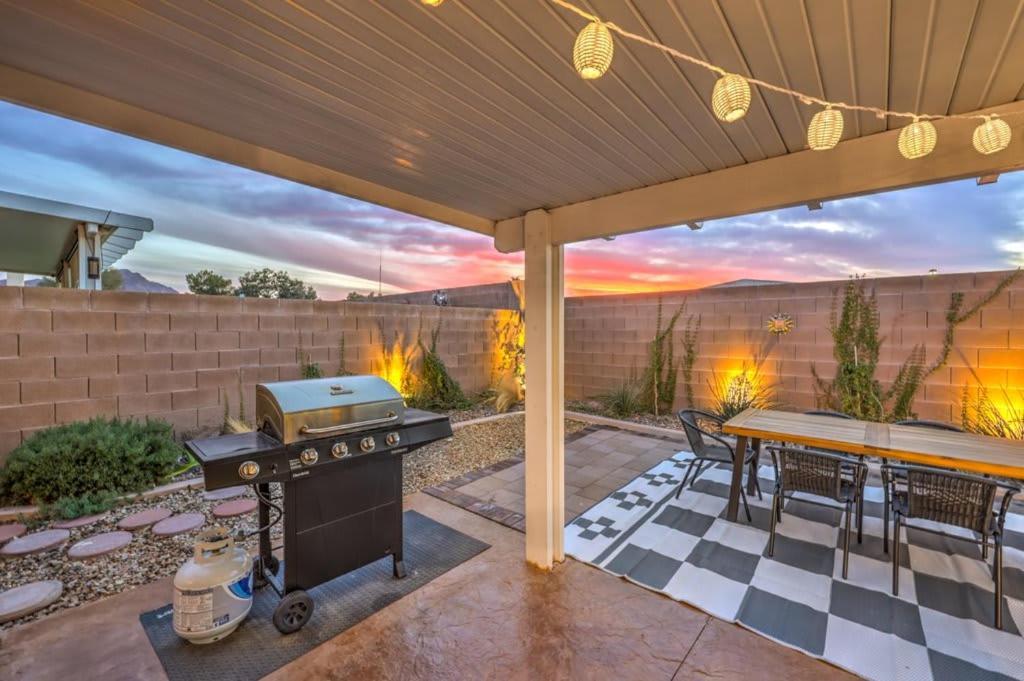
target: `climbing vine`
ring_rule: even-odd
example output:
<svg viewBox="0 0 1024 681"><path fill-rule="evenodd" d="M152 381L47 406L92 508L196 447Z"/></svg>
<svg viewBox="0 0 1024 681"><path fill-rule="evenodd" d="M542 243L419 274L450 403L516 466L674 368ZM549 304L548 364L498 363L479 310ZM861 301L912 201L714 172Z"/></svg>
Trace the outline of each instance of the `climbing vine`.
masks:
<svg viewBox="0 0 1024 681"><path fill-rule="evenodd" d="M956 329L974 316L997 297L1021 275L1021 269L1011 273L997 284L994 289L965 310L965 295L961 292L953 292L945 316L946 323L942 345L934 361L927 363L924 343L915 345L899 369L891 385L885 390L875 376L883 340L879 333L880 320L875 292L868 293L858 278L852 278L845 287L841 305L834 299L829 328L834 343L833 352L837 365L835 377L830 381L823 379L811 365L820 406L845 413L861 420L878 421L896 421L914 417L913 403L924 381L947 362L954 344Z"/></svg>

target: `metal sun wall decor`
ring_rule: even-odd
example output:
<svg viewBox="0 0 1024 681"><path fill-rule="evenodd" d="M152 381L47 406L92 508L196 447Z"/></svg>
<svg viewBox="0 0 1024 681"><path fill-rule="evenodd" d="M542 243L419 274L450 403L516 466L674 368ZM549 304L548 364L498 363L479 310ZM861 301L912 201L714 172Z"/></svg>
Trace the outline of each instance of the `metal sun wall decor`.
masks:
<svg viewBox="0 0 1024 681"><path fill-rule="evenodd" d="M769 317L766 325L769 332L776 335L783 335L789 333L794 328L795 324L793 319L788 313L776 313Z"/></svg>

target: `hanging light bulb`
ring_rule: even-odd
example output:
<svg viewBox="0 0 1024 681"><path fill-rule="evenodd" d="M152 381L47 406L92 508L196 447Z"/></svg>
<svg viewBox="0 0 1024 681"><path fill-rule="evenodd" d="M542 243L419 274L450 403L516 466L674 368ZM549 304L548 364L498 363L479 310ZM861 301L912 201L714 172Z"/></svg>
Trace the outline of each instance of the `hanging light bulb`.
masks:
<svg viewBox="0 0 1024 681"><path fill-rule="evenodd" d="M937 132L932 122L915 116L913 122L901 129L898 139L898 149L903 156L908 159L915 159L923 157L931 153L935 148L937 141Z"/></svg>
<svg viewBox="0 0 1024 681"><path fill-rule="evenodd" d="M973 133L973 145L978 152L987 155L1001 151L1007 148L1011 139L1011 130L1009 125L1003 120L993 116L987 116L985 122L977 126Z"/></svg>
<svg viewBox="0 0 1024 681"><path fill-rule="evenodd" d="M442 4L445 0L421 0L422 3L429 6L436 7Z"/></svg>
<svg viewBox="0 0 1024 681"><path fill-rule="evenodd" d="M715 84L712 95L712 107L716 117L725 122L733 122L742 118L747 112L751 99L751 93L749 85L744 77L734 74L725 74Z"/></svg>
<svg viewBox="0 0 1024 681"><path fill-rule="evenodd" d="M576 69L584 79L595 79L601 77L609 68L612 60L614 47L610 31L601 22L591 22L581 30L575 42L573 52L573 62Z"/></svg>
<svg viewBox="0 0 1024 681"><path fill-rule="evenodd" d="M818 112L813 116L808 128L807 137L809 149L818 151L833 149L841 139L844 126L844 121L841 111L833 108L828 104L825 109Z"/></svg>

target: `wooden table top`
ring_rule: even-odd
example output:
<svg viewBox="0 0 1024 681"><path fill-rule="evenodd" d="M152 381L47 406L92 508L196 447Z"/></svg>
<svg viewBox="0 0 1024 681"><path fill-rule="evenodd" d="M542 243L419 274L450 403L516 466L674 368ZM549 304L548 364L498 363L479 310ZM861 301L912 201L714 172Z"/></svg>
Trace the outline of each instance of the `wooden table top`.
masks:
<svg viewBox="0 0 1024 681"><path fill-rule="evenodd" d="M942 467L1019 479L1024 479L1024 442L967 433L960 433L929 428L886 424L771 410L748 409L723 424L722 430L728 434L795 444Z"/></svg>

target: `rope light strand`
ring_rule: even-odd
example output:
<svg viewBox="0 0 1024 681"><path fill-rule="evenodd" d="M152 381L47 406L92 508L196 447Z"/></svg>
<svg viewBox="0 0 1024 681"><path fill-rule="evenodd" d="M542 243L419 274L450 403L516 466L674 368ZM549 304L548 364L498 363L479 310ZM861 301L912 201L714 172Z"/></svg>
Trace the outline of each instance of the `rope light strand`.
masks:
<svg viewBox="0 0 1024 681"><path fill-rule="evenodd" d="M842 110L869 113L881 119L889 117L911 119L911 123L902 130L898 142L899 151L908 159L920 158L932 152L937 141L937 133L932 121L943 120L976 120L980 122L974 132L973 141L976 150L986 155L1007 149L1011 138L1011 129L1003 119L983 114L931 114L901 111L839 101L832 101L755 78L730 73L721 67L625 29L588 12L566 0L548 0L554 4L585 19L588 23L583 32L595 32L594 26L604 27L607 38L608 63L598 75L584 75L577 60L576 66L585 79L595 78L604 73L610 65L612 50L611 33L664 52L680 60L700 67L719 75L712 94L712 109L718 118L729 123L743 118L749 106L750 85L799 99L804 105L819 105L824 109L815 114L808 129L808 142L811 149L824 150L833 148L841 138L843 127ZM584 36L582 31L577 41L577 46Z"/></svg>

